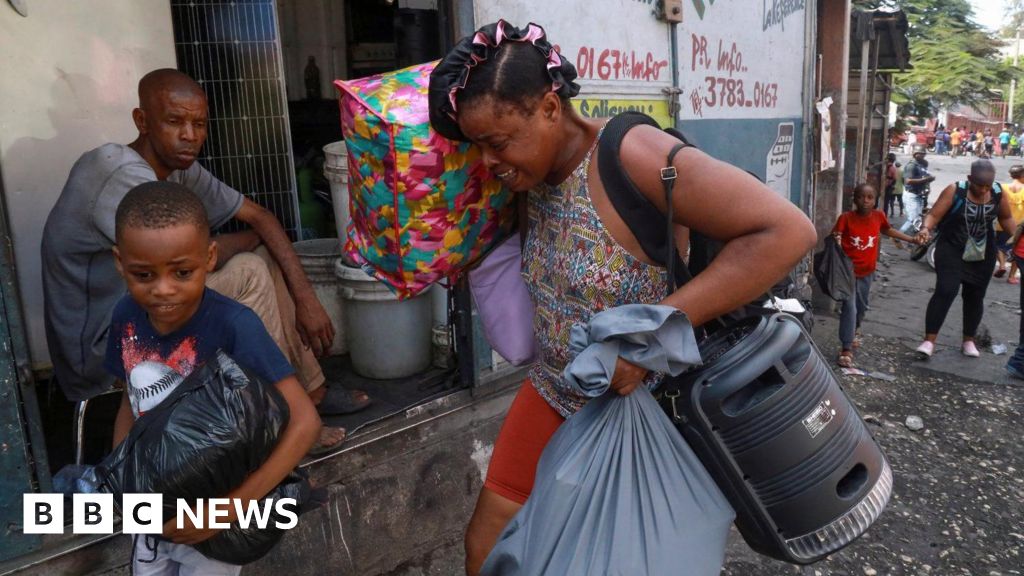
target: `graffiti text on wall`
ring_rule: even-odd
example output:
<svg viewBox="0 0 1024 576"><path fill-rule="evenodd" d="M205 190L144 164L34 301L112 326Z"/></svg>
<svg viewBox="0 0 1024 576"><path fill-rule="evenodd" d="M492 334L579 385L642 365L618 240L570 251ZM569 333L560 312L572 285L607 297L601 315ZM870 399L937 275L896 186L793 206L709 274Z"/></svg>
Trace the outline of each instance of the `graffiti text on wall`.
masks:
<svg viewBox="0 0 1024 576"><path fill-rule="evenodd" d="M789 16L805 9L805 0L762 0L763 6L763 30L765 31L775 26L780 26L783 31L785 30L785 19Z"/></svg>
<svg viewBox="0 0 1024 576"><path fill-rule="evenodd" d="M778 83L749 77L747 68L743 63L743 54L735 42L728 44L723 40L718 40L717 49L711 45L710 49L715 51L713 56L710 50L707 37L694 34L690 37L692 44L691 72L711 72L690 92L689 99L695 116L702 117L704 108L755 108L766 109L775 108L778 103Z"/></svg>
<svg viewBox="0 0 1024 576"><path fill-rule="evenodd" d="M635 80L658 81L663 70L668 67L668 59L656 60L654 54L650 52L644 54L633 51L610 49L604 49L599 51L593 47L583 46L578 50L576 66L580 78L586 79L617 80L630 79Z"/></svg>

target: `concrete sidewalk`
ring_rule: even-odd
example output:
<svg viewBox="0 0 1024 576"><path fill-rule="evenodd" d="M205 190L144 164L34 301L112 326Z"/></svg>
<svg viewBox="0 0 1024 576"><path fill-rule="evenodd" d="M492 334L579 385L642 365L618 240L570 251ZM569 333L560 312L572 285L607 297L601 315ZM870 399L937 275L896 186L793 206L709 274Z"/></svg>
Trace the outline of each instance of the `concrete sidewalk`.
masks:
<svg viewBox="0 0 1024 576"><path fill-rule="evenodd" d="M993 278L989 286L979 339L982 356L976 359L966 358L960 351L963 321L962 300L958 297L952 306L940 333L934 356L928 361L919 360L912 352L923 339L925 310L934 288L935 273L927 263L910 261L905 250L900 250L886 239L873 287L869 309L861 332L868 337L882 337L896 340L899 347L891 352L905 351L909 354L896 355L895 359L924 371L987 383L1010 384L1017 381L1010 377L1003 367L1018 344L1020 316L1020 286L1008 284L1006 277L999 279ZM857 366L872 370L892 371L886 360L868 355L857 355ZM815 338L821 343L836 340L836 334L816 334ZM1006 346L1007 351L1003 355L992 354L993 344ZM835 352L838 341L827 350ZM984 336L986 332L990 335L990 344Z"/></svg>

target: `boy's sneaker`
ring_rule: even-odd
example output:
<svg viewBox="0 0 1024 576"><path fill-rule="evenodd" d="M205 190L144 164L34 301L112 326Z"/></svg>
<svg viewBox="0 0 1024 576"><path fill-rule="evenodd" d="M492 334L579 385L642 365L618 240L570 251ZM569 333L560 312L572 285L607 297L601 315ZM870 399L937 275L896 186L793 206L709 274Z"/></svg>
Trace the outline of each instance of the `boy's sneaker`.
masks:
<svg viewBox="0 0 1024 576"><path fill-rule="evenodd" d="M962 354L967 357L976 358L980 357L980 352L977 347L973 341L965 341L962 345Z"/></svg>
<svg viewBox="0 0 1024 576"><path fill-rule="evenodd" d="M934 351L934 343L930 341L925 340L917 347L915 351L920 355L922 359L929 359L933 355Z"/></svg>

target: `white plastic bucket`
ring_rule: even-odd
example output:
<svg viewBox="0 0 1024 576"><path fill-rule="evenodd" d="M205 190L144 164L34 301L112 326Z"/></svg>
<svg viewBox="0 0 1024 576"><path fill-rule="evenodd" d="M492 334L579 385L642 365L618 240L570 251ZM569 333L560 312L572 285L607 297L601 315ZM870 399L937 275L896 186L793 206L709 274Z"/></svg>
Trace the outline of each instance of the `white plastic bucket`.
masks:
<svg viewBox="0 0 1024 576"><path fill-rule="evenodd" d="M344 242L347 238L347 229L350 218L348 179L348 163L347 148L344 140L327 144L323 149L325 154L324 175L330 185L332 202L335 219L337 236Z"/></svg>
<svg viewBox="0 0 1024 576"><path fill-rule="evenodd" d="M345 265L340 258L335 263L335 272L340 284L340 294L345 303L344 322L353 370L361 376L376 379L391 379L407 377L425 370L430 366L432 358L431 334L432 330L432 303L428 292L401 302L385 284L357 268Z"/></svg>
<svg viewBox="0 0 1024 576"><path fill-rule="evenodd" d="M335 337L327 355L333 356L346 353L348 349L344 331L344 317L343 302L341 298L339 280L334 271L334 265L341 255L341 240L334 238L301 241L293 244L305 272L320 302L331 320L335 330Z"/></svg>

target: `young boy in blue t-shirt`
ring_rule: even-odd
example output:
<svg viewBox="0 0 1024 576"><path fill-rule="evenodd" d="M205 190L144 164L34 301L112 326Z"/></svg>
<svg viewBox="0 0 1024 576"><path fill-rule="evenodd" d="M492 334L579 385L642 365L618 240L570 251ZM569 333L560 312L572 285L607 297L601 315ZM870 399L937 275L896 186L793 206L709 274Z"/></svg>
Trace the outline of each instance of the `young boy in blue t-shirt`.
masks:
<svg viewBox="0 0 1024 576"><path fill-rule="evenodd" d="M135 419L161 402L194 368L211 358L218 349L277 388L288 404L290 419L269 459L228 494L209 494L248 501L261 499L293 470L318 437L321 425L316 409L294 375L294 371L252 310L205 287L206 274L214 269L217 259L217 244L210 239L208 219L201 201L186 188L173 182L157 181L139 185L126 195L116 211L114 259L129 292L113 310L105 368L125 383L125 392L115 424L114 444L124 441ZM173 519L165 525L162 540L136 536L132 555L133 575L193 574L238 575L241 567L206 558L190 546L216 535L217 529L176 528ZM235 507L230 507L227 523L235 522Z"/></svg>

